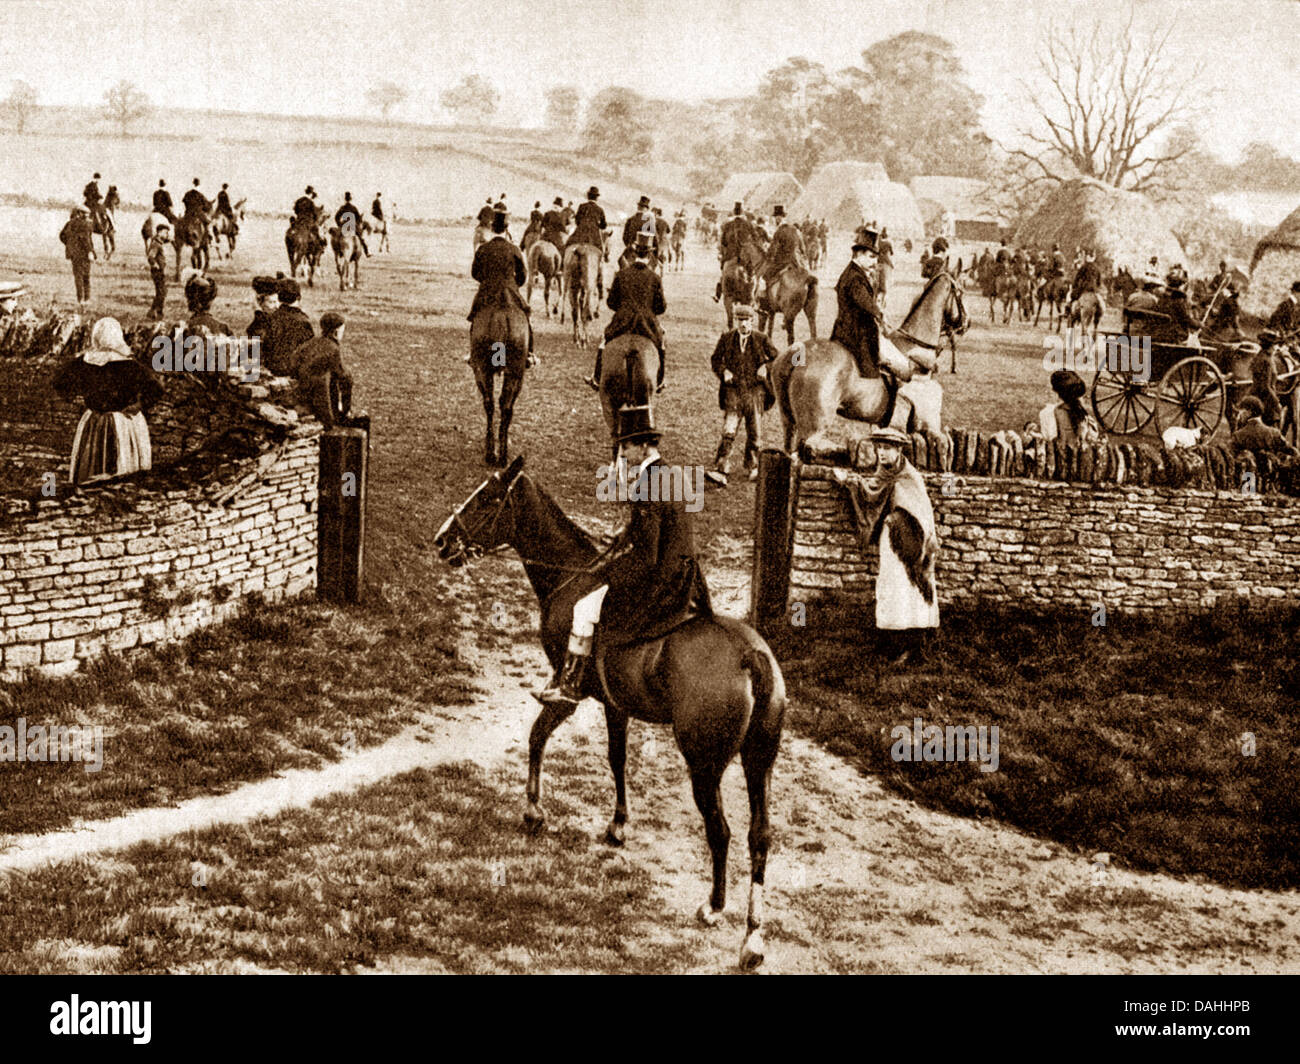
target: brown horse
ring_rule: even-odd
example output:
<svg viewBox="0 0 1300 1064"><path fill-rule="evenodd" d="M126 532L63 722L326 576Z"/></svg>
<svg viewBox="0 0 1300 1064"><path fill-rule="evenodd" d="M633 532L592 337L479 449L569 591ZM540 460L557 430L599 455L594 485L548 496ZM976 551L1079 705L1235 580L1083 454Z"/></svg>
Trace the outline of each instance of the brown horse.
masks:
<svg viewBox="0 0 1300 1064"><path fill-rule="evenodd" d="M603 294L602 251L589 244L574 244L564 252L564 267L561 287L562 293L567 293L573 321L573 339L576 346L584 348L588 346L588 325L598 314ZM561 325L564 319L563 294L561 300Z"/></svg>
<svg viewBox="0 0 1300 1064"><path fill-rule="evenodd" d="M764 328L768 337L772 336L776 313L782 313L788 344L794 344L794 325L799 314L803 312L809 325L811 339L817 339L816 316L818 301L818 279L812 272L797 265L790 265L781 270L772 281L761 311L760 329Z"/></svg>
<svg viewBox="0 0 1300 1064"><path fill-rule="evenodd" d="M241 199L232 205L232 217L219 213L215 214L210 229L212 247L218 259L222 258L221 240L224 236L227 243L227 258L233 258L240 221L244 220L246 199Z"/></svg>
<svg viewBox="0 0 1300 1064"><path fill-rule="evenodd" d="M284 236L290 267L290 276L296 278L300 266L306 266L308 286L314 285L314 273L320 262L325 244L317 225L305 220L294 219Z"/></svg>
<svg viewBox="0 0 1300 1064"><path fill-rule="evenodd" d="M485 465L505 466L508 456L508 434L515 402L521 390L527 365L529 325L526 313L514 303L482 307L470 325L470 363L482 400L487 421L485 443ZM502 375L499 404L495 395L495 380L498 374Z"/></svg>
<svg viewBox="0 0 1300 1064"><path fill-rule="evenodd" d="M651 405L655 393L659 359L658 351L653 341L641 335L629 333L616 337L608 342L601 360L600 397L603 412L613 441L616 428L616 412L624 405Z"/></svg>
<svg viewBox="0 0 1300 1064"><path fill-rule="evenodd" d="M1105 308L1104 302L1098 294L1088 290L1070 303L1067 309L1067 325L1071 328L1078 326L1081 330L1083 340L1087 343L1091 343L1101 323Z"/></svg>
<svg viewBox="0 0 1300 1064"><path fill-rule="evenodd" d="M615 783L615 812L603 838L610 845L623 845L627 820L626 751L629 718L670 725L689 770L695 802L703 819L712 860L712 890L696 914L707 926L716 924L725 908L730 830L722 807L720 783L726 768L739 753L750 799L750 885L746 935L740 954L741 969L756 969L764 960L762 896L770 838L769 789L786 709L785 685L778 661L762 637L742 621L717 616L695 618L652 641L597 652L598 667L588 670L583 692L603 705L607 724L608 756ZM565 515L552 498L522 471L522 455L506 469L489 477L446 520L433 540L440 558L454 566L504 544L516 549L541 606L541 640L548 658L556 669L563 662L576 601L601 583L591 571L601 554L589 536ZM541 800L541 768L546 742L575 708L554 703L542 709L530 731L526 826L539 832L546 822Z"/></svg>
<svg viewBox="0 0 1300 1064"><path fill-rule="evenodd" d="M359 265L362 255L360 239L352 228L341 229L336 226L330 228L330 241L335 258L341 292L350 286L354 290L359 287Z"/></svg>
<svg viewBox="0 0 1300 1064"><path fill-rule="evenodd" d="M755 291L755 276L740 260L731 259L723 267L721 280L723 303L727 319L727 330L734 328L734 308L737 304L752 305Z"/></svg>
<svg viewBox="0 0 1300 1064"><path fill-rule="evenodd" d="M811 457L827 456L843 449L828 435L835 416L876 424L886 423L905 431L941 432L942 389L931 375L937 366L936 352L946 327L962 333L967 325L960 283L946 270L931 278L892 339L880 337L880 364L902 382L894 393L883 377L861 378L854 356L837 342L812 340L793 345L775 359L770 376L785 424L785 449L791 453L799 441Z"/></svg>
<svg viewBox="0 0 1300 1064"><path fill-rule="evenodd" d="M92 234L100 235L103 243L105 262L110 261L115 249L115 224L112 212L105 205L99 209L91 212Z"/></svg>
<svg viewBox="0 0 1300 1064"><path fill-rule="evenodd" d="M1042 310L1045 304L1049 310L1049 331L1053 328L1060 332L1065 315L1065 305L1069 295L1070 285L1064 276L1053 274L1042 281L1036 292L1037 298L1034 325L1038 326Z"/></svg>
<svg viewBox="0 0 1300 1064"><path fill-rule="evenodd" d="M206 272L209 266L210 240L207 215L200 213L188 213L179 219L174 228L173 241L175 252L175 280L180 281L182 254L188 253L190 264L193 268Z"/></svg>
<svg viewBox="0 0 1300 1064"><path fill-rule="evenodd" d="M556 283L557 309L563 308L563 282L560 251L550 241L538 239L527 250L527 282L525 300L531 308L531 298L536 277L540 272L544 285L544 306L548 319L551 315L550 295L552 283Z"/></svg>

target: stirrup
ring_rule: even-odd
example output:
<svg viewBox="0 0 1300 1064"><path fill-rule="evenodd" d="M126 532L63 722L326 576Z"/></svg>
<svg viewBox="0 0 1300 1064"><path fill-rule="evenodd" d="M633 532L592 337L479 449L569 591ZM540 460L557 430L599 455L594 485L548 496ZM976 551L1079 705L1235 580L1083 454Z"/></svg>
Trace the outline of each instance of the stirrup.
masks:
<svg viewBox="0 0 1300 1064"><path fill-rule="evenodd" d="M583 378L584 383L585 383L595 390L600 391L600 384L594 377L589 375Z"/></svg>

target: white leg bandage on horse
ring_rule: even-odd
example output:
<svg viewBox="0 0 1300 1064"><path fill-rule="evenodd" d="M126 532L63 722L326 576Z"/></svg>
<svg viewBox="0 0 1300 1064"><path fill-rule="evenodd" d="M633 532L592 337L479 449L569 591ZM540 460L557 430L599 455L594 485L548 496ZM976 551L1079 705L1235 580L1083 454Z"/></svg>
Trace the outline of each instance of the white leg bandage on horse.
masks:
<svg viewBox="0 0 1300 1064"><path fill-rule="evenodd" d="M596 624L599 620L604 598L609 590L608 585L602 585L577 601L574 607L572 629L568 648L571 653L585 654L590 652Z"/></svg>

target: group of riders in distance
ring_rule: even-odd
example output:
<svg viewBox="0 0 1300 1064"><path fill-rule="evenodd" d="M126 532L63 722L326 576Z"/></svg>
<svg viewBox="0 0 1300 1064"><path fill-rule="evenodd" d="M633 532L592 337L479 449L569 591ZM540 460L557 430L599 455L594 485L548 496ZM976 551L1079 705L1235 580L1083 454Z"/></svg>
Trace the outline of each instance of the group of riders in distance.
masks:
<svg viewBox="0 0 1300 1064"><path fill-rule="evenodd" d="M353 203L351 192L345 192L343 204L331 216L310 185L295 202L284 239L293 277L303 268L311 285L325 247L333 244L342 287L357 285L359 259L370 255L366 234L378 235L380 251L389 250L388 232L381 192L375 194L368 215ZM165 179L160 178L152 196L151 208L140 230L146 249L155 237L174 246L177 278L188 255L188 266L207 271L213 253L218 259L233 257L247 200L232 200L228 184L222 184L214 199L208 199L197 176L182 197L179 217ZM106 261L115 251L115 215L122 202L116 185L110 185L106 194L100 191L101 176L97 171L83 189L83 200L94 233L102 238Z"/></svg>

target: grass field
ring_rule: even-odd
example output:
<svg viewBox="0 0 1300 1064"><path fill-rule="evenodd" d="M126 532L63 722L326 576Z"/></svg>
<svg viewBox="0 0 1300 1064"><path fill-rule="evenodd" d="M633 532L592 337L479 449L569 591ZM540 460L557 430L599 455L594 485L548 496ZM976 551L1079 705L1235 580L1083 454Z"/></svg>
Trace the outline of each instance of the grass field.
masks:
<svg viewBox="0 0 1300 1064"><path fill-rule="evenodd" d="M392 254L363 261L360 291L339 293L331 265L303 302L311 317L338 306L349 320L344 356L357 378L354 404L373 415L367 601L345 612L302 603L60 681L38 681L0 693L4 716L79 713L110 728L103 781L0 773L0 832L35 830L206 791L337 756L346 729L364 746L390 736L423 707L467 698L461 641L504 659L533 640L537 609L516 560L491 557L454 576L432 554L433 531L482 477L482 412L465 363L471 233L462 229L398 227ZM1117 625L1103 631L951 611L929 664L894 675L875 671L868 646L794 645L783 649L794 698L791 724L916 803L977 818L998 818L1081 852L1104 848L1130 865L1255 886L1298 886L1296 858L1294 631L1245 630L1231 618L1203 630ZM384 955L421 957L436 970L679 970L688 964L675 937L646 924L656 907L643 872L603 864L600 851L562 826L544 861L514 846L519 780L445 769L388 781L363 795L239 830L133 852L124 862L65 866L10 884L6 902L51 929L38 943L11 928L0 961L12 970L230 970L242 964L333 972ZM535 477L583 524L610 528L620 513L595 495L608 444L595 395L580 383L593 358L534 310L540 366L528 373L511 440ZM669 388L657 407L668 461L710 464L721 420L708 361L723 315L710 298L716 269L709 253L692 243L687 271L666 276ZM988 325L985 302L968 295L974 326L963 343L957 376L943 375L947 424L992 429L1022 426L1049 397L1040 330ZM880 731L913 719L1002 725L1003 769L986 777L963 766L895 765ZM725 605L745 609L754 490L743 480L708 496L696 523L707 574ZM5 267L41 300L71 301L71 281L43 214L13 212L15 240ZM217 316L242 329L250 316L249 276L282 267L281 226L251 218L233 265L217 266ZM137 320L152 297L139 246L129 242L121 259L95 270L95 311ZM547 768L562 823L567 802L606 807L607 770L593 749L581 764L558 755ZM488 854L474 849L478 829L495 840L492 859L524 862L516 895L491 888ZM846 253L834 246L823 279L819 334L828 333L834 317L833 280ZM201 903L189 893L191 860L217 870ZM1255 733L1259 754L1248 763L1232 745L1244 730ZM702 847L698 822L687 812L673 830ZM76 895L87 903L53 920L51 899ZM827 826L813 822L808 845L837 846ZM336 843L359 831L377 839L367 851ZM443 827L453 842L451 857L428 853ZM372 892L371 882L393 884L406 906ZM848 970L873 970L862 957L836 960ZM904 265L898 302L918 281Z"/></svg>

